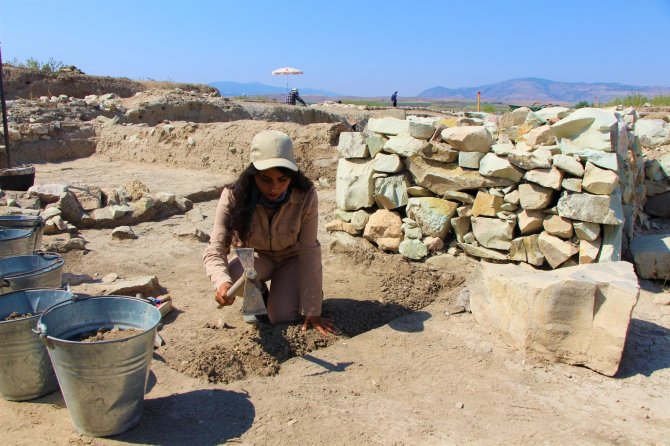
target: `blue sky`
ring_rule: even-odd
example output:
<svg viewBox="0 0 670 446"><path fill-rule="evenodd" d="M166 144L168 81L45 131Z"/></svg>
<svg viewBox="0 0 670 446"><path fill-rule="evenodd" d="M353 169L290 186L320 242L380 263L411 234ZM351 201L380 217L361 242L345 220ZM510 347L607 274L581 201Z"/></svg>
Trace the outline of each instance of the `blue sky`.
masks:
<svg viewBox="0 0 670 446"><path fill-rule="evenodd" d="M472 87L520 77L537 77L566 82L611 82L647 86L670 86L670 0L570 0L388 1L342 0L337 1L171 0L0 0L0 38L3 60L34 58L41 61L52 59L81 68L87 74L185 82L208 83L218 81L255 82L284 87L286 78L269 74L274 69L285 66L299 67L306 74L290 78L291 85L323 89L347 95L386 96L398 89L400 96L412 96L437 85L453 88Z"/></svg>

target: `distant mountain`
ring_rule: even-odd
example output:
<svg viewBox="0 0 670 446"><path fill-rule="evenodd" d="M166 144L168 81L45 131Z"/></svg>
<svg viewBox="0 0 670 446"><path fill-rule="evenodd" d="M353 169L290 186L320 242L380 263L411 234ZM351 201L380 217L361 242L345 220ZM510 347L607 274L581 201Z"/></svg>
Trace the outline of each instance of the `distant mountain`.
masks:
<svg viewBox="0 0 670 446"><path fill-rule="evenodd" d="M634 94L639 94L651 97L670 94L670 87L653 87L637 86L614 83L583 83L559 82L538 78L519 78L481 86L451 89L441 86L430 88L420 93L418 97L428 99L455 99L476 100L477 91L481 92L481 101L492 102L500 102L510 104L521 103L562 103L573 104L580 101L594 102L595 98L600 102L606 102L616 98Z"/></svg>
<svg viewBox="0 0 670 446"><path fill-rule="evenodd" d="M280 87L272 86L256 82L250 83L242 83L227 81L218 81L207 84L210 86L217 88L222 96L241 96L246 94L247 96L281 94L286 94L286 87ZM340 94L324 90L298 87L302 96L311 95L333 97L341 96ZM291 83L292 88L295 84Z"/></svg>

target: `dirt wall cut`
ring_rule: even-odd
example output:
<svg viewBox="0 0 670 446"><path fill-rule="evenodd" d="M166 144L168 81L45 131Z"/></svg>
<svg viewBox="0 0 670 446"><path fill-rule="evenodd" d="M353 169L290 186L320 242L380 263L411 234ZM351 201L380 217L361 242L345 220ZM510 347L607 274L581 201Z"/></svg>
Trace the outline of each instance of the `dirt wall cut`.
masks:
<svg viewBox="0 0 670 446"><path fill-rule="evenodd" d="M250 143L256 133L266 129L273 129L287 133L293 140L296 160L303 171L313 180L324 178L329 181L334 181L335 165L338 156L334 144L342 130L343 123L322 123L303 126L295 123L285 123L244 120L225 123L195 123L177 122L149 127L141 125L120 125L102 126L95 152L116 160L130 160L147 163L171 164L191 168L204 168L230 174L240 173L248 164Z"/></svg>

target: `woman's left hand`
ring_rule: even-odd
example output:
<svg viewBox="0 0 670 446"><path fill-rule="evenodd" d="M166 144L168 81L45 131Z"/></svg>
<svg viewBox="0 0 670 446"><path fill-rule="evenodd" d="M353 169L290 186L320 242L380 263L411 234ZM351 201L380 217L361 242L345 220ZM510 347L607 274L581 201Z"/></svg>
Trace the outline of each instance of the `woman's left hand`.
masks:
<svg viewBox="0 0 670 446"><path fill-rule="evenodd" d="M320 316L306 316L302 328L303 332L311 327L311 326L325 336L332 334L336 335L340 333L340 332L336 327L331 319Z"/></svg>

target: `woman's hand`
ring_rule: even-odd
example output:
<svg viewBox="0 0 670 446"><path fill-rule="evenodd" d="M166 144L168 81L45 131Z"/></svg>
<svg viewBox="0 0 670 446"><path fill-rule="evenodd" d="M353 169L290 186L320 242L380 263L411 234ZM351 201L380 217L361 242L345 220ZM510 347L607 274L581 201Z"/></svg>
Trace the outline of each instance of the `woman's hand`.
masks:
<svg viewBox="0 0 670 446"><path fill-rule="evenodd" d="M302 328L303 332L311 327L311 326L325 336L332 334L336 335L341 332L336 327L331 319L320 316L306 316Z"/></svg>
<svg viewBox="0 0 670 446"><path fill-rule="evenodd" d="M232 287L232 283L228 282L223 282L216 291L215 299L220 306L225 306L232 305L235 299L235 295L228 297L227 294L228 290Z"/></svg>

